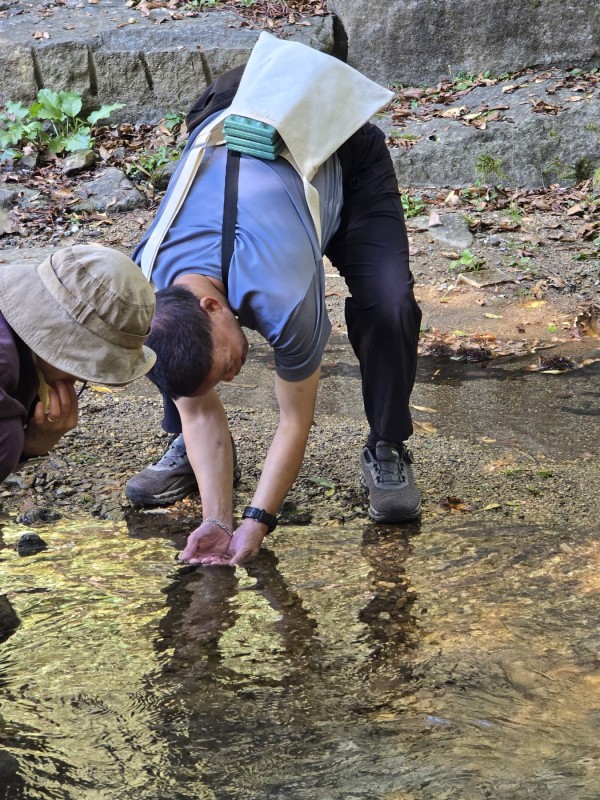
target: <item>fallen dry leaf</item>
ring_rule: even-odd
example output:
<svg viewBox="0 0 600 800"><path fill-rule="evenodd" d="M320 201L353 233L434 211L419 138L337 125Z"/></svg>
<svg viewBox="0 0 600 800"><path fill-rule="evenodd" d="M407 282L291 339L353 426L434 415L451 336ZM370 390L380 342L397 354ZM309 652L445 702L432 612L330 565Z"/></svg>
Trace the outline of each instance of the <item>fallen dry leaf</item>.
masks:
<svg viewBox="0 0 600 800"><path fill-rule="evenodd" d="M536 309L542 306L547 304L547 300L536 299L538 300L533 300L523 303L524 308Z"/></svg>
<svg viewBox="0 0 600 800"><path fill-rule="evenodd" d="M456 513L457 512L465 512L470 510L470 508L466 502L462 499L454 496L448 496L438 501L438 507L445 511Z"/></svg>
<svg viewBox="0 0 600 800"><path fill-rule="evenodd" d="M566 210L567 215L571 216L583 213L585 209L584 208L581 204L575 204Z"/></svg>
<svg viewBox="0 0 600 800"><path fill-rule="evenodd" d="M445 118L456 119L460 117L462 113L467 109L464 105L460 107L455 107L444 110L446 111L441 112L440 116Z"/></svg>
<svg viewBox="0 0 600 800"><path fill-rule="evenodd" d="M461 201L460 198L454 190L453 190L445 197L444 202L447 205L454 206L460 204Z"/></svg>
<svg viewBox="0 0 600 800"><path fill-rule="evenodd" d="M437 433L437 428L427 422L417 420L413 420L413 426L415 431L433 435Z"/></svg>

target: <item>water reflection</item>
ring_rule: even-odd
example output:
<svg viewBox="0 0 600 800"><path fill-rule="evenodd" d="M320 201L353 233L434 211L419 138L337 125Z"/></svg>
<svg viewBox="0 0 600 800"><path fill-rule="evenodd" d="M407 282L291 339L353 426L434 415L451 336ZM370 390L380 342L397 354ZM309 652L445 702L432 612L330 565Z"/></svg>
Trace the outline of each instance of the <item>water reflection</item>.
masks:
<svg viewBox="0 0 600 800"><path fill-rule="evenodd" d="M600 761L596 745L600 724L599 556L592 533L453 523L442 526L285 528L249 569L186 569L172 559L188 525L165 525L148 516L145 529L89 522L47 526L43 531L49 550L25 560L8 548L0 552L0 584L22 620L22 627L0 647L0 798L82 800L117 797L121 800L261 800L266 797L284 800L418 800L540 797L549 800L596 798ZM9 525L4 536L9 548L24 529Z"/></svg>

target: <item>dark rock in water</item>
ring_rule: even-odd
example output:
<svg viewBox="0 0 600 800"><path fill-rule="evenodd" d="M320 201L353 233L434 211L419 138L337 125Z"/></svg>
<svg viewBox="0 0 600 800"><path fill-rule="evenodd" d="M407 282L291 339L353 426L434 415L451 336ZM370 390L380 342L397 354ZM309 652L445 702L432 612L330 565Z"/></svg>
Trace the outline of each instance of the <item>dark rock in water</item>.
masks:
<svg viewBox="0 0 600 800"><path fill-rule="evenodd" d="M9 601L6 597L0 595L0 642L4 641L7 638L17 629L20 624L19 618Z"/></svg>
<svg viewBox="0 0 600 800"><path fill-rule="evenodd" d="M47 549L47 544L40 536L34 533L28 533L22 535L19 539L15 548L20 556L27 556L35 554L46 549Z"/></svg>
<svg viewBox="0 0 600 800"><path fill-rule="evenodd" d="M10 753L0 750L0 788L7 792L1 796L8 798L22 796L21 792L24 787L22 779L18 777L20 769L18 760ZM14 791L14 794L10 794L9 791Z"/></svg>
<svg viewBox="0 0 600 800"><path fill-rule="evenodd" d="M30 525L37 522L41 522L46 523L55 521L61 518L61 514L47 507L41 506L34 506L34 507L26 511L20 516L18 521L23 524Z"/></svg>

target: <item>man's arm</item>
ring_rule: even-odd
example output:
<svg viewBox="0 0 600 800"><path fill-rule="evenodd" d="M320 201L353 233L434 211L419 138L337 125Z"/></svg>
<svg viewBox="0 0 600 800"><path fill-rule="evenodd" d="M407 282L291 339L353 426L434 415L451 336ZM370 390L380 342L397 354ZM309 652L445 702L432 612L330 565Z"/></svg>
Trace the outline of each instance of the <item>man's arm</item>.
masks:
<svg viewBox="0 0 600 800"><path fill-rule="evenodd" d="M261 477L251 504L274 515L278 512L289 490L299 474L314 415L319 379L319 369L304 381L290 382L276 378L275 387L280 413L278 428L269 449ZM201 398L183 398L176 402L182 418L187 451L200 486L204 519L214 518L230 526L232 518L232 461L218 463L226 452L232 456L225 412L215 391ZM191 534L181 559L204 564L238 564L255 557L267 532L266 525L251 519L244 519L232 538L209 527L205 530L206 536L199 536L202 526ZM195 417L200 407L210 410L212 417L201 422L192 422L187 416ZM217 546L212 552L207 540L209 531ZM216 432L218 419L223 426ZM217 401L220 412L212 405ZM216 449L211 452L209 440ZM228 504L224 494L226 486ZM197 437L188 441L188 436ZM200 401L208 401L206 406Z"/></svg>
<svg viewBox="0 0 600 800"><path fill-rule="evenodd" d="M274 515L278 512L287 494L298 476L303 462L307 441L313 421L320 376L320 368L307 379L297 382L289 382L276 377L275 388L280 411L280 420L275 436L270 446L260 480L252 500L252 506L263 509ZM234 554L229 563L234 564L242 563L253 558L258 554L262 541L268 532L266 524L249 518L243 520L234 534L230 549Z"/></svg>
<svg viewBox="0 0 600 800"><path fill-rule="evenodd" d="M278 512L287 494L297 477L301 467L310 430L313 423L320 373L319 369L307 379L297 382L288 382L276 376L275 387L280 413L279 425L267 455L261 477L252 501L252 505L274 514Z"/></svg>
<svg viewBox="0 0 600 800"><path fill-rule="evenodd" d="M175 403L180 414L187 453L199 486L204 519L215 518L231 528L232 524L232 503L233 457L227 419L223 406L215 389L200 397L182 397Z"/></svg>

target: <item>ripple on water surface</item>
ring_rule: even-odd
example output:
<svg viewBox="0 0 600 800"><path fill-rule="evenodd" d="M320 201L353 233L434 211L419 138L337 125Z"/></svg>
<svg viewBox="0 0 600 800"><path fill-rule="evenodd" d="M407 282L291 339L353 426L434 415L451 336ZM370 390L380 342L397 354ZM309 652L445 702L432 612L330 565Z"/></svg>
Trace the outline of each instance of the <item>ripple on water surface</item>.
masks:
<svg viewBox="0 0 600 800"><path fill-rule="evenodd" d="M600 658L598 553L592 534L454 523L397 529L378 527L285 528L253 566L189 571L174 564L174 541L153 533L150 516L143 540L129 536L126 526L87 520L53 524L39 530L49 550L21 559L12 548L24 528L5 525L0 560L0 585L23 623L0 647L0 799L172 800L265 798L335 800L418 800L540 797L549 800L597 798Z"/></svg>

